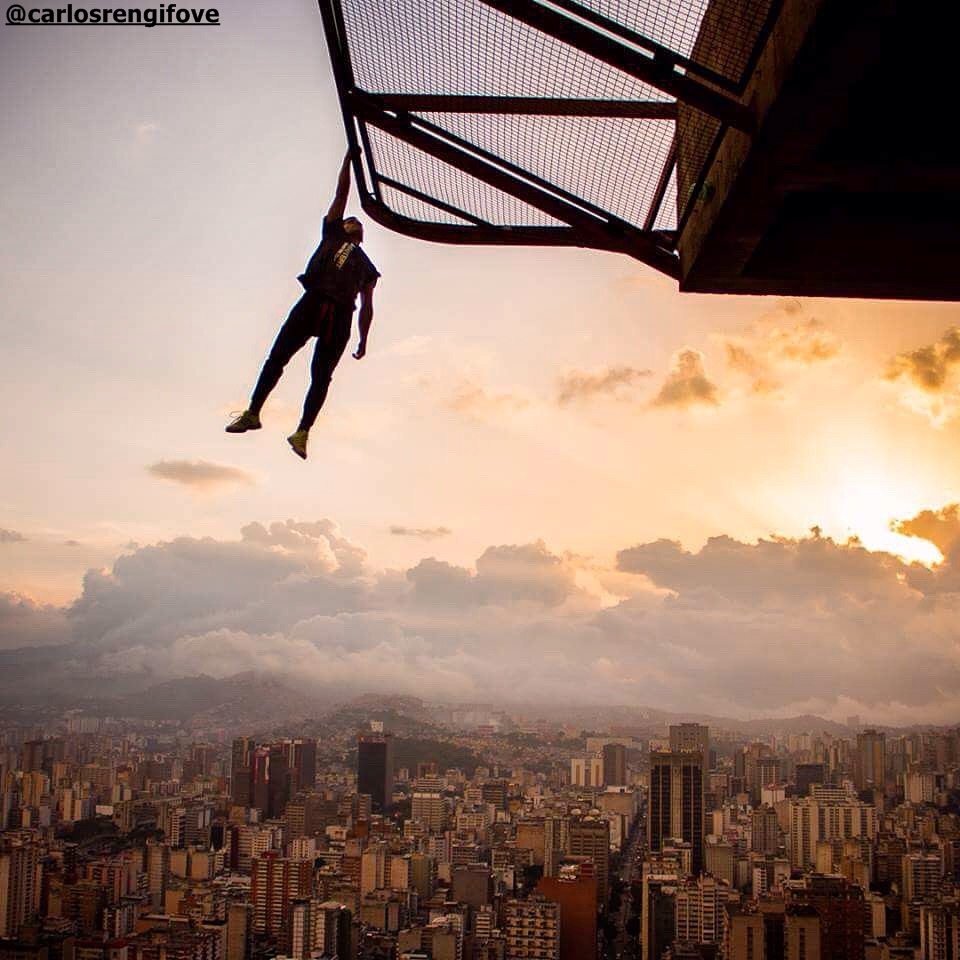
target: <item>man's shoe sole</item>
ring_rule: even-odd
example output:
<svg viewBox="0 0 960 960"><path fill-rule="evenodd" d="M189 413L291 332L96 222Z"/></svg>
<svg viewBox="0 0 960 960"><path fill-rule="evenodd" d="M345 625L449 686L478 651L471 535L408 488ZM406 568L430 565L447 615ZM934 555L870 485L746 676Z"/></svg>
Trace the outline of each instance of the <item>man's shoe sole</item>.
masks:
<svg viewBox="0 0 960 960"><path fill-rule="evenodd" d="M295 447L291 439L287 437L287 442L295 454L302 459L306 461L307 457L306 452L302 452Z"/></svg>
<svg viewBox="0 0 960 960"><path fill-rule="evenodd" d="M254 426L234 427L230 425L225 428L225 432L234 434L238 434L254 430L258 430L262 428L262 424L258 424Z"/></svg>

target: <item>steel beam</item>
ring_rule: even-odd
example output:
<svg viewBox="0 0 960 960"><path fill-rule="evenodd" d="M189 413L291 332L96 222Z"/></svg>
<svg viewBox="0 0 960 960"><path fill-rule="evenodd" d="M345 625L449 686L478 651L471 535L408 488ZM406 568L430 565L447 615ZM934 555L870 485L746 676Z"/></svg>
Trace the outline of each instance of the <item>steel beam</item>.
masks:
<svg viewBox="0 0 960 960"><path fill-rule="evenodd" d="M580 245L621 250L673 277L678 277L678 257L650 237L622 222L606 221L574 204L533 184L481 157L450 142L431 130L423 129L407 116L395 116L378 106L372 97L354 97L353 102L358 119L436 158L572 227L581 239ZM501 238L505 239L511 234L500 226Z"/></svg>
<svg viewBox="0 0 960 960"><path fill-rule="evenodd" d="M723 121L730 126L751 134L756 130L756 120L751 110L740 101L678 70L674 59L646 55L614 38L534 0L480 0L485 4L512 18L573 47Z"/></svg>
<svg viewBox="0 0 960 960"><path fill-rule="evenodd" d="M626 252L621 245L613 243L605 245L586 240L583 235L571 227L540 227L532 226L510 227L492 225L468 226L418 221L397 213L386 205L370 197L364 205L364 211L373 220L390 230L422 240L441 243L468 245L503 245L506 241L513 245L540 246L573 246L607 250L619 253Z"/></svg>
<svg viewBox="0 0 960 960"><path fill-rule="evenodd" d="M677 140L674 136L669 149L668 154L661 171L644 225L644 231L652 231L657 218L661 209L672 172L676 164L677 156Z"/></svg>
<svg viewBox="0 0 960 960"><path fill-rule="evenodd" d="M379 174L378 179L382 185L396 190L420 201L475 225L486 227L493 226L489 222L457 207L424 193L401 182Z"/></svg>
<svg viewBox="0 0 960 960"><path fill-rule="evenodd" d="M594 117L659 120L675 120L677 115L677 103L672 101L646 101L517 97L503 97L392 93L376 93L376 98L389 109L415 113L447 113Z"/></svg>
<svg viewBox="0 0 960 960"><path fill-rule="evenodd" d="M715 85L734 93L740 93L738 84L729 78L684 56L669 48L638 33L627 26L573 0L550 0L551 4L572 13L577 17L592 23L607 32L618 36L647 51L656 59L683 67L686 73L695 73Z"/></svg>

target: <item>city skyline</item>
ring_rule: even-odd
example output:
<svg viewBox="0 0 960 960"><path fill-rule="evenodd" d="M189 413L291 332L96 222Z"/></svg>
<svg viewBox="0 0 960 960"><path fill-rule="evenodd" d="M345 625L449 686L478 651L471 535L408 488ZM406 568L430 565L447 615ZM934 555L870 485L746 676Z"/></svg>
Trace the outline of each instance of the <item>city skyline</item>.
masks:
<svg viewBox="0 0 960 960"><path fill-rule="evenodd" d="M903 724L953 721L960 713L956 626L960 483L960 314L955 304L679 295L671 282L624 257L584 250L458 248L415 242L368 223L365 245L382 272L368 357L343 361L305 465L283 443L303 393L305 359L293 363L255 436L225 436L227 413L244 405L250 377L299 289L295 279L316 241L344 146L319 18L313 4L234 4L216 31L0 28L0 83L31 94L10 100L0 132L0 163L10 171L0 241L5 340L0 366L0 398L9 412L0 506L0 649L66 645L60 665L104 678L220 676L251 670L368 691L473 699L630 703L732 716L818 714Z"/></svg>

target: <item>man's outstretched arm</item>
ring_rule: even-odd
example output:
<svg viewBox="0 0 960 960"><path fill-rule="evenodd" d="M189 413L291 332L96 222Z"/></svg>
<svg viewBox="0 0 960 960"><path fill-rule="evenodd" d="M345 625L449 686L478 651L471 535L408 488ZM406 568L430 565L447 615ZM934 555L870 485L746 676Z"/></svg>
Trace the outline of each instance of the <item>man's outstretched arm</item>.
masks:
<svg viewBox="0 0 960 960"><path fill-rule="evenodd" d="M341 166L335 195L326 216L327 220L343 220L351 182L350 159L350 152L348 151Z"/></svg>
<svg viewBox="0 0 960 960"><path fill-rule="evenodd" d="M375 281L363 287L361 291L361 304L358 318L359 340L357 350L353 353L353 357L358 360L365 357L367 340L373 317L373 290L375 285Z"/></svg>

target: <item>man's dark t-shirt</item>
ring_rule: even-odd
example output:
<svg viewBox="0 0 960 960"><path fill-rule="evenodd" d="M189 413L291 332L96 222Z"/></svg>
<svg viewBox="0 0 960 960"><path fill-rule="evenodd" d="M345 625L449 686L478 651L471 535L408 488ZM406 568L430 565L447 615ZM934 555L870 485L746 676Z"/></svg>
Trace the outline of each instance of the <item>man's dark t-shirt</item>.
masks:
<svg viewBox="0 0 960 960"><path fill-rule="evenodd" d="M297 278L307 291L317 290L341 306L353 311L358 292L381 275L361 248L350 239L343 225L343 219L332 220L324 218L321 243L310 259L305 271Z"/></svg>

